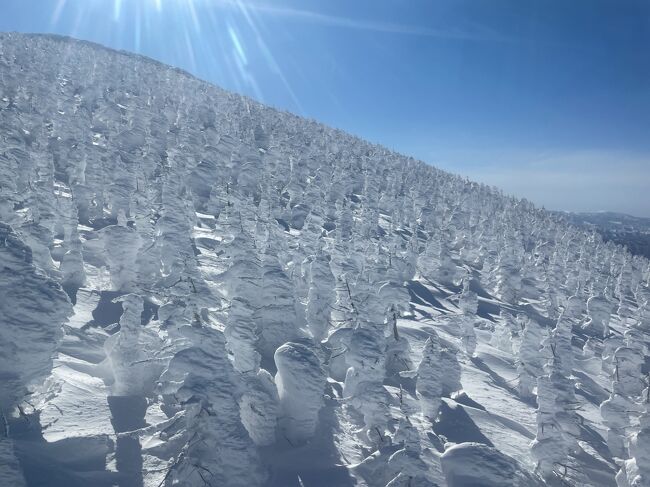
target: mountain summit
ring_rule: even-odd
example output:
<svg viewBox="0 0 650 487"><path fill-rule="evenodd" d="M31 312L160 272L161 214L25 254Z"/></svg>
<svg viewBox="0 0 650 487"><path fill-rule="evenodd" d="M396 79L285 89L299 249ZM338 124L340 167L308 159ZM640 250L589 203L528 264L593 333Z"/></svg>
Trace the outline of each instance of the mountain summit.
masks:
<svg viewBox="0 0 650 487"><path fill-rule="evenodd" d="M650 416L647 375L650 322L650 262L530 204L325 126L262 105L145 58L70 39L38 35L0 34L0 408L0 484L9 486L290 487L617 485L650 486Z"/></svg>

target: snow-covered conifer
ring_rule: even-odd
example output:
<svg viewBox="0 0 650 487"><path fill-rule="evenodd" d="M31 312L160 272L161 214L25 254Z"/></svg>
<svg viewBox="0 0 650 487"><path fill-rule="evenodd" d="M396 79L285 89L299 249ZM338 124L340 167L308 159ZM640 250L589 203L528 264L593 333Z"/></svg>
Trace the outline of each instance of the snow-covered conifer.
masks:
<svg viewBox="0 0 650 487"><path fill-rule="evenodd" d="M388 311L386 321L387 328L385 333L386 339L386 357L385 368L387 377L395 376L402 372L412 369L411 353L411 349L409 341L403 334L399 333L397 324L399 315L394 308Z"/></svg>
<svg viewBox="0 0 650 487"><path fill-rule="evenodd" d="M436 334L432 334L425 342L421 360L417 368L417 373L416 390L420 401L420 405L423 415L432 422L436 419L441 402L441 398L443 394L443 382L442 377L446 375L447 371L443 369L443 364L441 360L441 349L439 340Z"/></svg>
<svg viewBox="0 0 650 487"><path fill-rule="evenodd" d="M471 282L471 278L465 277L462 282L462 291L459 298L459 307L462 313L462 314L470 316L476 315L478 308L478 297L476 293L470 289Z"/></svg>
<svg viewBox="0 0 650 487"><path fill-rule="evenodd" d="M321 248L311 260L309 267L309 289L307 298L306 315L307 324L312 335L315 341L319 342L326 337L330 322L331 311L335 301L335 295L334 291L336 283L329 264L329 257Z"/></svg>
<svg viewBox="0 0 650 487"><path fill-rule="evenodd" d="M612 392L607 400L600 405L600 412L604 423L607 427L607 435L606 439L608 447L612 456L621 459L627 457L626 433L626 429L630 427L630 414L632 402L624 395L619 382L614 380L612 384Z"/></svg>
<svg viewBox="0 0 650 487"><path fill-rule="evenodd" d="M104 345L109 365L113 374L112 394L117 396L126 395L139 395L151 393L164 365L164 358L160 353L162 346L162 341L155 330L141 323L141 316L143 308L143 298L133 293L116 298L115 302L121 302L123 313L119 320L120 330L105 341Z"/></svg>
<svg viewBox="0 0 650 487"><path fill-rule="evenodd" d="M476 349L477 343L477 339L475 329L475 320L469 317L462 316L460 322L461 342L466 354L470 356L470 357L474 355Z"/></svg>
<svg viewBox="0 0 650 487"><path fill-rule="evenodd" d="M496 295L504 302L516 304L516 302L520 296L522 287L522 280L521 275L522 261L521 250L517 245L512 242L506 242L504 247L499 250L499 254L496 271Z"/></svg>
<svg viewBox="0 0 650 487"><path fill-rule="evenodd" d="M605 297L596 295L589 298L587 302L587 313L589 318L587 322L583 325L583 329L587 330L589 333L599 337L605 337L609 335L609 324L612 306Z"/></svg>
<svg viewBox="0 0 650 487"><path fill-rule="evenodd" d="M282 433L290 442L299 442L307 440L314 434L318 421L319 412L323 405L323 396L325 384L325 378L318 357L307 346L300 343L286 343L278 348L274 355L277 372L275 379L280 403L280 411L279 426Z"/></svg>
<svg viewBox="0 0 650 487"><path fill-rule="evenodd" d="M248 373L243 375L243 391L239 401L240 414L242 422L254 443L261 446L270 445L276 441L276 425L280 413L278 392L273 378L269 372L261 368L256 374Z"/></svg>
<svg viewBox="0 0 650 487"><path fill-rule="evenodd" d="M461 378L461 368L457 356L458 350L455 348L442 346L440 356L440 365L444 373L442 376L442 394L444 397L448 397L453 393L462 389Z"/></svg>
<svg viewBox="0 0 650 487"><path fill-rule="evenodd" d="M196 322L196 326L184 325L177 330L182 349L175 354L160 378L160 392L170 400L172 406L182 410L185 426L176 442L180 447L169 466L165 479L167 484L188 487L196 485L213 484L239 486L261 485L265 478L251 440L242 423L237 399L240 394L239 383L235 372L227 357L223 334L215 329Z"/></svg>
<svg viewBox="0 0 650 487"><path fill-rule="evenodd" d="M616 477L618 487L644 487L650 483L650 401L646 398L644 405L644 409L639 419L639 428L637 432L632 435L629 441L629 459L625 460Z"/></svg>
<svg viewBox="0 0 650 487"><path fill-rule="evenodd" d="M29 248L8 225L0 222L0 257L3 268L3 278L0 282L0 314L2 321L0 328L0 369L4 378L0 383L0 408L3 414L9 414L12 408L22 401L30 388L40 384L48 375L52 366L52 357L62 336L62 325L72 313L68 298L59 285L36 268Z"/></svg>
<svg viewBox="0 0 650 487"><path fill-rule="evenodd" d="M500 350L509 353L513 353L513 334L519 326L514 316L504 308L501 308L500 313L500 320L495 323L491 339L491 344Z"/></svg>
<svg viewBox="0 0 650 487"><path fill-rule="evenodd" d="M525 398L533 398L533 389L536 387L537 379L543 375L543 360L541 352L541 345L544 338L544 331L534 319L528 318L525 322L524 328L521 335L521 343L518 356L517 354L518 391L521 396Z"/></svg>

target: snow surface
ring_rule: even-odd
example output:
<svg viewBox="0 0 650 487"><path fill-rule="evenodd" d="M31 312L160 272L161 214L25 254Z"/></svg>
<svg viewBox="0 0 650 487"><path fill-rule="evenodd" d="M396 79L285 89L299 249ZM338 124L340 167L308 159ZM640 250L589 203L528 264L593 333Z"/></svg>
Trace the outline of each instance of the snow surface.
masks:
<svg viewBox="0 0 650 487"><path fill-rule="evenodd" d="M650 486L649 398L650 263L531 205L327 127L262 105L145 58L78 41L49 36L0 33L0 486L265 486L272 487L423 486Z"/></svg>

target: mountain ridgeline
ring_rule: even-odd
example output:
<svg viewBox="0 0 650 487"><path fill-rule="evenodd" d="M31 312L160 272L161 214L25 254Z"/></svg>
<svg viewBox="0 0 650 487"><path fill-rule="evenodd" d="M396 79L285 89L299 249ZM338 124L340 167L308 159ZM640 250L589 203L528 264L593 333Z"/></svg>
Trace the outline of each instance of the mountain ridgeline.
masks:
<svg viewBox="0 0 650 487"><path fill-rule="evenodd" d="M635 217L630 215L610 212L577 213L567 212L558 212L572 224L590 230L594 230L602 235L604 241L610 241L627 247L630 252L635 255L641 255L650 259L650 218Z"/></svg>
<svg viewBox="0 0 650 487"><path fill-rule="evenodd" d="M72 39L36 35L0 34L0 409L0 484L15 486L329 486L420 486L650 485L650 416L647 374L650 321L650 262L530 204L331 128L265 106L148 59Z"/></svg>

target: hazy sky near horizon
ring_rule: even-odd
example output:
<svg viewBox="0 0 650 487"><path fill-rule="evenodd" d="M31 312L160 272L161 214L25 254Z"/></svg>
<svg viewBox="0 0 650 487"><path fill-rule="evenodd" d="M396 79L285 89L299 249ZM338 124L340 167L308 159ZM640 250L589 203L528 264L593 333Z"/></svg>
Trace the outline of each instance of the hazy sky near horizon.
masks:
<svg viewBox="0 0 650 487"><path fill-rule="evenodd" d="M263 102L332 125L456 173L502 188L505 192L527 198L550 209L583 211L612 210L650 217L650 2L643 0L231 0L0 0L0 30L64 34L139 53L184 69L225 88L251 96Z"/></svg>

